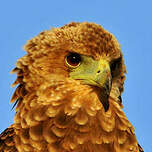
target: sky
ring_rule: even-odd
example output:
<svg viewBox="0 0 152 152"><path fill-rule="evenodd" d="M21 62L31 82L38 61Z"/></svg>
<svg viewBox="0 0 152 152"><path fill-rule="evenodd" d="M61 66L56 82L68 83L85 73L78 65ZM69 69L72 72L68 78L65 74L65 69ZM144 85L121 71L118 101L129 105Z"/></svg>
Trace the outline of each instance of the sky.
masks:
<svg viewBox="0 0 152 152"><path fill-rule="evenodd" d="M135 128L136 135L139 142L146 152L151 152L152 146L151 138L152 134L152 103L151 99L152 91L152 66L151 62L152 58L152 1L150 0L74 0L42 0L25 0L27 1L15 0L11 1L7 0L1 0L0 9L0 98L0 133L11 124L13 123L13 118L16 112L10 108L14 105L10 104L10 100L15 88L11 88L11 84L15 81L16 75L11 75L10 72L15 66L17 59L25 55L26 52L22 49L27 40L31 39L42 31L50 29L52 27L59 27L72 21L79 22L85 21L98 23L115 35L121 45L122 50L124 57L127 70L125 85L125 89L122 97L125 113Z"/></svg>

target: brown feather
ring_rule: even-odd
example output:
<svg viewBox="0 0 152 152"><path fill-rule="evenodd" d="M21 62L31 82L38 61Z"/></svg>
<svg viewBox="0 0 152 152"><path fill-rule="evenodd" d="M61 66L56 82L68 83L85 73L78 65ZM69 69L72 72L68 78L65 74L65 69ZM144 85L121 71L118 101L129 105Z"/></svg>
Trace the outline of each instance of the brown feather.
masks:
<svg viewBox="0 0 152 152"><path fill-rule="evenodd" d="M14 138L15 134L14 130L13 125L11 126L5 130L0 134L0 152L17 152L17 150L15 146Z"/></svg>
<svg viewBox="0 0 152 152"><path fill-rule="evenodd" d="M142 148L139 146L134 133L134 129L122 110L121 95L125 78L126 71L120 46L115 37L110 33L102 28L101 26L94 23L75 23L73 22L60 28L56 28L42 32L31 40L29 40L25 46L27 53L26 55L18 60L16 68L12 72L17 74L17 79L12 86L19 84L11 100L17 104L13 127L7 129L0 135L0 147L1 152L6 151L17 152L100 152L142 152ZM102 57L111 64L112 78L112 86L109 98L106 95L106 101L110 104L101 104L100 99L97 93L101 89L81 84L80 80L73 80L69 79L69 70L65 64L65 57L70 52L74 52L89 56L97 60Z"/></svg>

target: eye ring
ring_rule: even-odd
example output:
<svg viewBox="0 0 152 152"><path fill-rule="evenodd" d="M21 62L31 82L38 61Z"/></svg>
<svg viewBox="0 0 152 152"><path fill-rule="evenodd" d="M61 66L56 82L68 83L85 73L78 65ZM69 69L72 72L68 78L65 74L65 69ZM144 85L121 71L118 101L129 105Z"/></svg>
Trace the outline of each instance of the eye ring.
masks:
<svg viewBox="0 0 152 152"><path fill-rule="evenodd" d="M67 65L71 68L75 68L79 66L80 66L81 62L81 56L79 54L75 53L70 53L65 57L65 61L66 65Z"/></svg>

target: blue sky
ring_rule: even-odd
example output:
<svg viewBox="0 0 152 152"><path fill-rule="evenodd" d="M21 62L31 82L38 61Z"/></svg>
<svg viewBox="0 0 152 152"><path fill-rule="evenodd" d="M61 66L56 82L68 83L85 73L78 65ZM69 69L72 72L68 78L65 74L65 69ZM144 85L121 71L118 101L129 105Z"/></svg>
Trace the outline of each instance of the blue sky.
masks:
<svg viewBox="0 0 152 152"><path fill-rule="evenodd" d="M10 86L16 78L16 76L9 73L15 66L16 60L25 54L23 47L27 40L35 36L42 31L51 27L56 27L61 26L72 21L88 21L95 22L101 25L116 36L121 45L125 60L125 63L127 67L127 76L125 84L125 90L122 97L123 98L124 110L127 116L135 128L137 137L139 142L145 150L145 152L151 152L152 146L151 140L152 132L152 116L151 112L152 104L151 98L152 92L152 66L151 62L152 58L152 1L150 0L74 0L55 0L57 1L46 0L42 1L38 0L25 0L27 1L16 0L10 1L6 0L1 2L0 9L0 69L0 93L1 97L0 104L0 132L10 125L13 121L14 111L11 111L12 106L9 101L14 90Z"/></svg>

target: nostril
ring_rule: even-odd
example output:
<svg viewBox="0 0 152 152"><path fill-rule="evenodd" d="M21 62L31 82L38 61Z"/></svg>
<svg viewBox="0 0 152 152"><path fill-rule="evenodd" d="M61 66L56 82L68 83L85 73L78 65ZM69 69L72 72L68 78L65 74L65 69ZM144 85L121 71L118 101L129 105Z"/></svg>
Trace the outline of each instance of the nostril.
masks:
<svg viewBox="0 0 152 152"><path fill-rule="evenodd" d="M98 70L97 73L100 73L100 70Z"/></svg>

